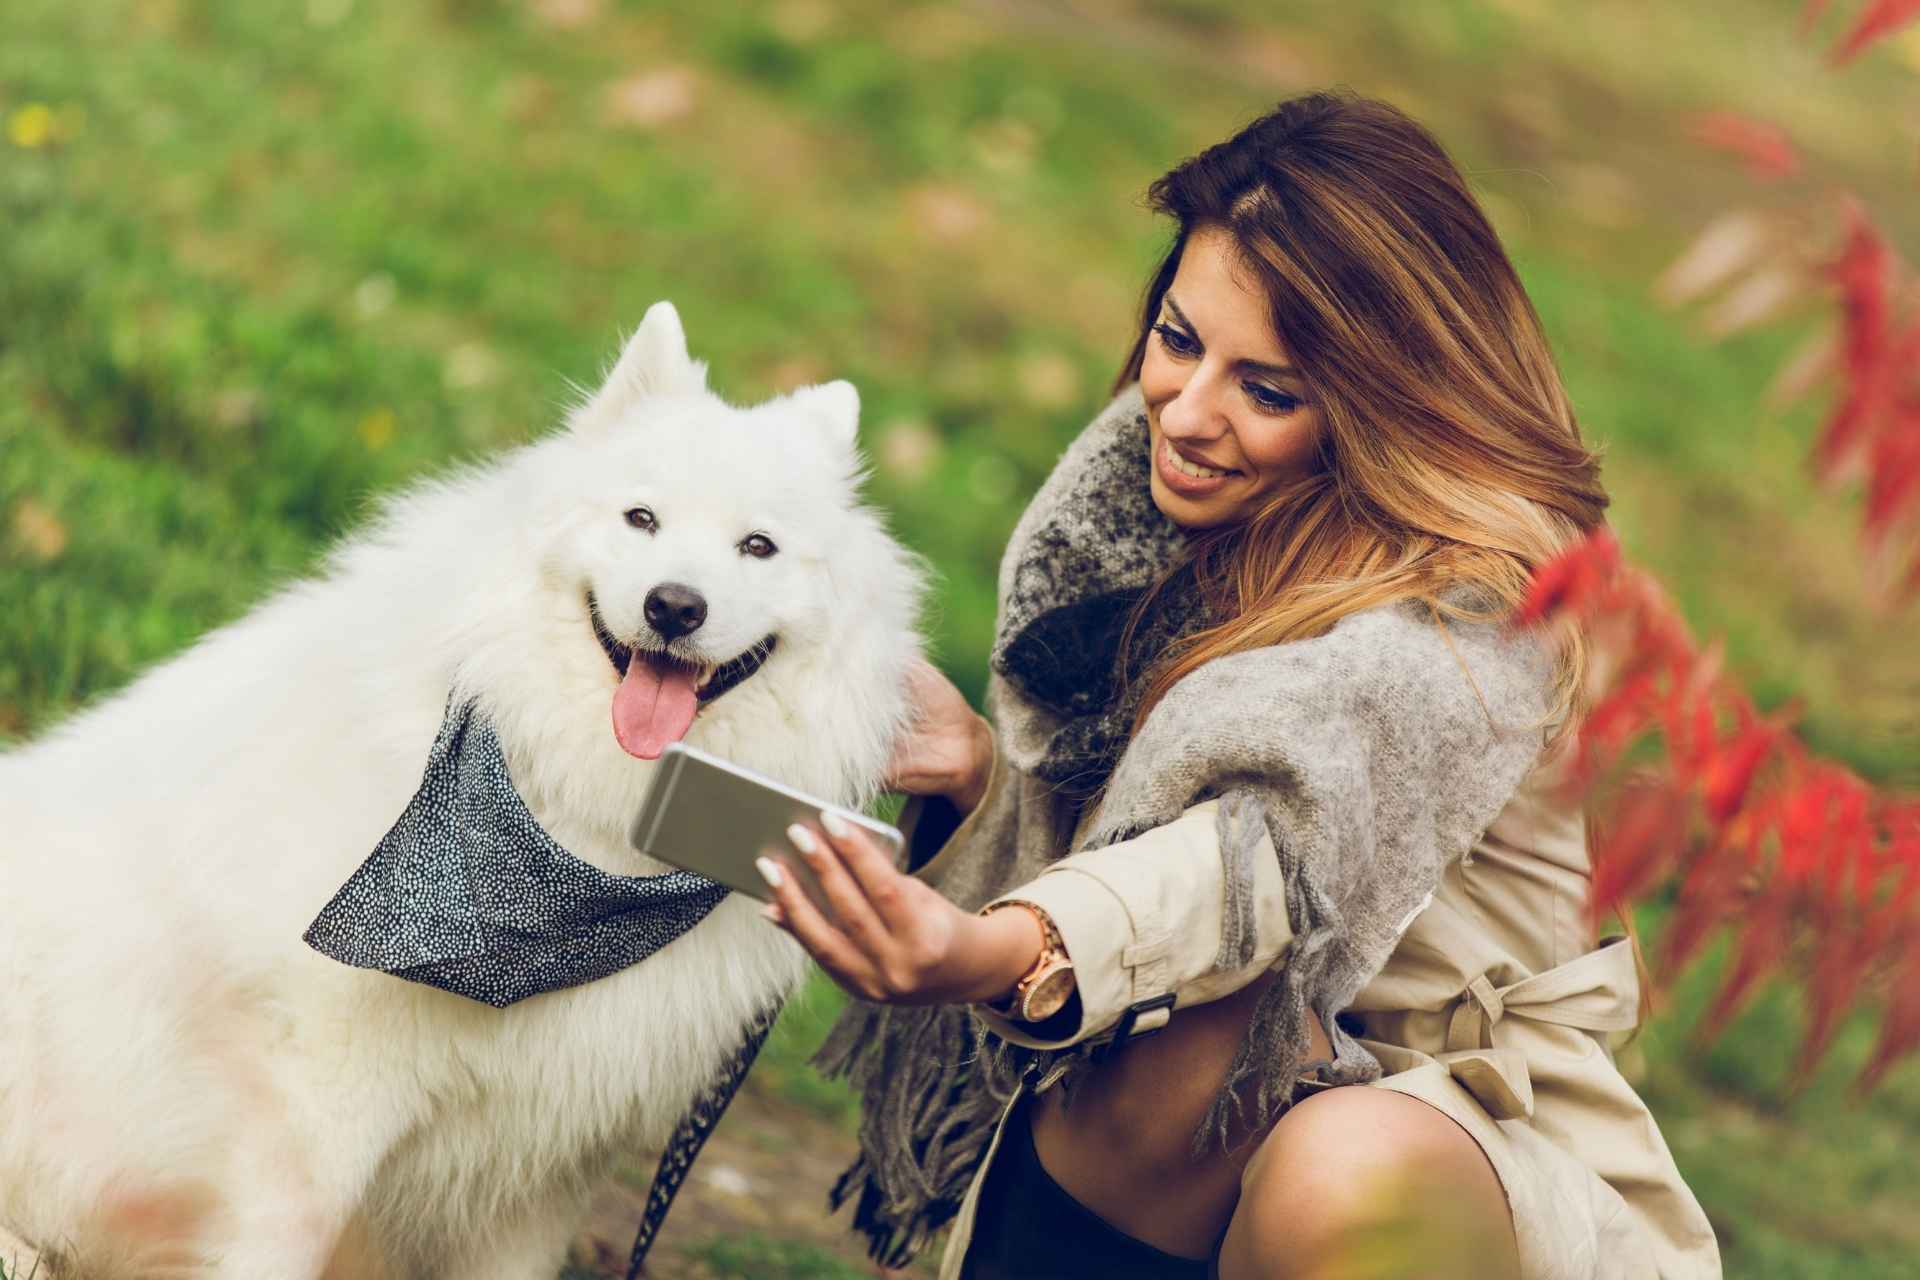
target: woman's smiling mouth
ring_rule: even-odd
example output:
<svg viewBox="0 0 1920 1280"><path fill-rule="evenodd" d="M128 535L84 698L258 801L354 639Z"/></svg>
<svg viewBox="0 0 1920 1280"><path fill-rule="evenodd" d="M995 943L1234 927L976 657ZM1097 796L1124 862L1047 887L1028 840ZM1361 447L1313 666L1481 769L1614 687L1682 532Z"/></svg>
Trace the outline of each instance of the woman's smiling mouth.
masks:
<svg viewBox="0 0 1920 1280"><path fill-rule="evenodd" d="M1237 470L1208 467L1190 460L1180 453L1167 438L1162 437L1160 448L1156 450L1155 461L1156 468L1163 482L1178 495L1189 497L1197 497L1214 493L1224 486L1229 478L1242 474Z"/></svg>

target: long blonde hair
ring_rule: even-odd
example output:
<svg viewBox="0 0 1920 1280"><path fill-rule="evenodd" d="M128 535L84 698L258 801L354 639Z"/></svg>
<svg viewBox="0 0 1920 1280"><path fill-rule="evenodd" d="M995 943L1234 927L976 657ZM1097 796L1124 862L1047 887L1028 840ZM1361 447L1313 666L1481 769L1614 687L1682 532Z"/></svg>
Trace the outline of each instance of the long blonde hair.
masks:
<svg viewBox="0 0 1920 1280"><path fill-rule="evenodd" d="M1287 101L1231 138L1180 164L1150 187L1150 203L1179 222L1173 243L1147 287L1138 339L1115 381L1116 391L1137 380L1149 337L1187 242L1202 226L1225 229L1270 302L1272 321L1325 424L1314 469L1240 524L1195 535L1191 548L1195 573L1221 621L1153 656L1139 717L1194 667L1225 654L1321 634L1348 614L1398 600L1424 600L1438 621L1497 618L1523 597L1532 570L1600 522L1608 501L1598 479L1598 455L1584 445L1536 311L1467 182L1431 134L1390 104L1345 93L1314 93ZM1586 659L1584 639L1565 637L1554 718L1576 709ZM1479 606L1439 598L1460 583L1479 586ZM1151 591L1130 620L1128 635L1152 601Z"/></svg>

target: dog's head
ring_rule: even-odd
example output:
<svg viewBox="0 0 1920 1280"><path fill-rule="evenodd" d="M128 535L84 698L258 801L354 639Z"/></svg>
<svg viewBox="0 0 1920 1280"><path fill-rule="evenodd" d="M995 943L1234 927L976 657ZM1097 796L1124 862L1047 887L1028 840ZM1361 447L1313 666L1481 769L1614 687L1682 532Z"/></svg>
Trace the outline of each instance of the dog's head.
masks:
<svg viewBox="0 0 1920 1280"><path fill-rule="evenodd" d="M763 724L769 709L763 700L734 692L759 686L782 688L772 713L813 718L811 681L897 679L895 656L911 649L918 576L910 558L859 503L858 393L844 381L809 387L747 409L730 406L706 389L704 365L690 358L678 314L664 301L651 308L598 391L574 412L565 440L568 518L546 557L547 574L578 602L579 640L602 655L615 737L628 754L650 760L722 706L760 703ZM859 669L876 644L888 651L881 670Z"/></svg>

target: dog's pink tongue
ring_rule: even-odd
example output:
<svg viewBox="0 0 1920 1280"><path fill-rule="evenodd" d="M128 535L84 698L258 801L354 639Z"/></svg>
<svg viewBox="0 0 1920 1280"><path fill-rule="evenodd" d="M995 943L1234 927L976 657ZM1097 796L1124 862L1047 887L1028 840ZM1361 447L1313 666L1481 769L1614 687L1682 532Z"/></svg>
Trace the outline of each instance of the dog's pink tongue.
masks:
<svg viewBox="0 0 1920 1280"><path fill-rule="evenodd" d="M676 664L655 665L635 653L612 701L612 718L616 740L629 754L647 760L658 759L668 743L682 739L693 721L698 704L692 669Z"/></svg>

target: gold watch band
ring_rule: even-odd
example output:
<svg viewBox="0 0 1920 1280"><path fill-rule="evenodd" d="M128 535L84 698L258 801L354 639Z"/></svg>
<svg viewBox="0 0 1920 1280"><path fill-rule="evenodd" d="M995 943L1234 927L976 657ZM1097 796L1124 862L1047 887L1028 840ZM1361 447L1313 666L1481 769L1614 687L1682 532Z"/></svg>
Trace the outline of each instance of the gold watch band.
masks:
<svg viewBox="0 0 1920 1280"><path fill-rule="evenodd" d="M1042 948L1032 966L1021 977L1008 995L986 1003L986 1008L1023 1022L1038 1022L1050 1017L1064 1007L1075 991L1073 964L1057 927L1049 914L1037 904L1021 900L1005 900L990 904L981 910L983 915L1008 907L1021 907L1031 912L1040 925L1043 938Z"/></svg>

